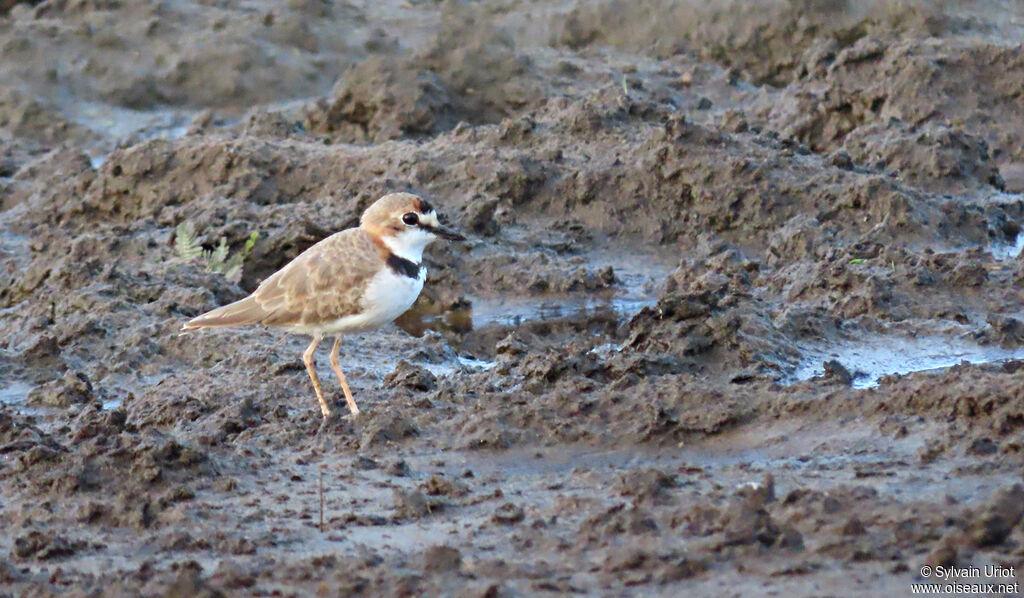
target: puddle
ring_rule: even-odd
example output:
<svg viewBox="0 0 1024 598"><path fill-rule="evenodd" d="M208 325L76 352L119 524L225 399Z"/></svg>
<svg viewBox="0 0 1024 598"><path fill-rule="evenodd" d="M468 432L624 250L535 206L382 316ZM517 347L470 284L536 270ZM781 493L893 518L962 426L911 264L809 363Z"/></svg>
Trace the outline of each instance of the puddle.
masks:
<svg viewBox="0 0 1024 598"><path fill-rule="evenodd" d="M34 405L30 405L27 399L31 390L35 388L35 385L22 381L8 381L0 383L5 385L0 390L0 407L6 406L13 407L15 411L21 415L42 418L46 416L48 412L52 413L55 409Z"/></svg>
<svg viewBox="0 0 1024 598"><path fill-rule="evenodd" d="M114 149L120 145L130 145L153 138L175 139L184 135L196 114L177 110L154 110L150 111L134 110L100 103L75 101L61 106L62 110L66 117L80 125L105 137L107 141L99 144L90 151L90 160L93 168L99 168Z"/></svg>
<svg viewBox="0 0 1024 598"><path fill-rule="evenodd" d="M31 255L30 241L27 236L10 231L6 222L4 225L0 225L0 262L8 268L16 268L22 271L26 268ZM4 314L18 304L15 302L8 306L0 309L0 314Z"/></svg>
<svg viewBox="0 0 1024 598"><path fill-rule="evenodd" d="M496 366L496 362L482 360L467 356L457 355L455 364L448 362L439 364L433 363L423 363L422 366L436 376L443 376L451 374L464 369L473 370L488 370Z"/></svg>
<svg viewBox="0 0 1024 598"><path fill-rule="evenodd" d="M936 336L911 338L891 337L878 337L854 341L845 341L832 345L805 345L800 348L803 358L790 378L783 382L789 384L824 375L823 361L837 360L854 376L852 386L856 388L869 388L877 386L882 377L892 374L902 375L917 372L940 371L964 362L973 364L998 363L1016 359L1024 359L1024 348L1007 349L997 346L981 346L962 340Z"/></svg>
<svg viewBox="0 0 1024 598"><path fill-rule="evenodd" d="M26 382L16 381L12 381L6 383L0 390L0 404L19 405L25 405L27 400L27 395L34 386Z"/></svg>
<svg viewBox="0 0 1024 598"><path fill-rule="evenodd" d="M584 319L589 316L609 311L620 319L627 319L645 307L655 305L657 300L653 297L645 298L586 296L551 299L474 299L471 314L474 329L490 325L517 326L528 321L548 321L564 319Z"/></svg>
<svg viewBox="0 0 1024 598"><path fill-rule="evenodd" d="M1019 257L1024 251L1024 234L1018 234L1013 244L995 244L990 247L990 251L995 260L1010 260Z"/></svg>
<svg viewBox="0 0 1024 598"><path fill-rule="evenodd" d="M101 408L108 411L120 408L134 395L139 395L156 386L171 375L169 371L161 371L154 374L143 374L138 372L127 374L110 374L94 382L94 385L103 391L101 395Z"/></svg>
<svg viewBox="0 0 1024 598"><path fill-rule="evenodd" d="M586 320L597 315L611 313L617 320L627 320L644 308L657 305L656 287L671 272L671 268L645 262L643 257L635 257L633 263L616 263L598 259L590 261L593 267L611 265L619 282L611 291L524 297L491 297L469 296L470 307L437 315L409 311L397 323L402 329L417 337L421 336L428 330L464 333L490 326L516 327L525 323L564 320Z"/></svg>
<svg viewBox="0 0 1024 598"><path fill-rule="evenodd" d="M21 411L25 413L41 414L48 411L62 412L64 409L37 405L29 406L27 399L28 395L35 385L21 381L2 382L5 386L0 389L0 404L16 406ZM105 399L101 404L102 409L111 410L119 408L122 404L124 399L120 396ZM143 378L141 384L151 384L156 377Z"/></svg>
<svg viewBox="0 0 1024 598"><path fill-rule="evenodd" d="M473 298L471 311L473 326L478 328L490 325L517 326L528 321L544 321L579 318L584 319L589 316L608 311L620 319L628 319L645 307L653 306L658 302L655 293L650 290L651 284L662 281L670 270L664 269L638 271L628 266L612 264L619 282L612 293L599 293L553 298Z"/></svg>

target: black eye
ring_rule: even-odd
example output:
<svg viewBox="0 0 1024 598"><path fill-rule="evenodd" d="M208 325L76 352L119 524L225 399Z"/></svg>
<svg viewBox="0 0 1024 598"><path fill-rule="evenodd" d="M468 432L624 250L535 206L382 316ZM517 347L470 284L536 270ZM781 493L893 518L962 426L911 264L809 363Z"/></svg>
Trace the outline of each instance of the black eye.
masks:
<svg viewBox="0 0 1024 598"><path fill-rule="evenodd" d="M405 224L411 226L415 226L418 222L418 217L416 213L409 212L403 215L402 220Z"/></svg>

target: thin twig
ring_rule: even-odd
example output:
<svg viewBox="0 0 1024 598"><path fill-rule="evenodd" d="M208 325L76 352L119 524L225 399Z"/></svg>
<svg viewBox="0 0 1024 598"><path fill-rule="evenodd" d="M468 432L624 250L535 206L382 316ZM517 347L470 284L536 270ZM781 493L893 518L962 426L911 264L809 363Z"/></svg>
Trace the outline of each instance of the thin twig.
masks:
<svg viewBox="0 0 1024 598"><path fill-rule="evenodd" d="M321 466L319 470L318 488L319 500L319 528L322 534L325 530L324 521L324 503L325 501L323 487L323 467Z"/></svg>

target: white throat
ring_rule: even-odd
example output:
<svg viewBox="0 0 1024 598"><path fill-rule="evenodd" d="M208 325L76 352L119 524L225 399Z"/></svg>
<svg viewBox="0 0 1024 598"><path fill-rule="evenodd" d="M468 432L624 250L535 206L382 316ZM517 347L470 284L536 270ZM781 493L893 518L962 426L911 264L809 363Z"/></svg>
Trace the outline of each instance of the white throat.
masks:
<svg viewBox="0 0 1024 598"><path fill-rule="evenodd" d="M387 246L390 251L399 257L411 261L416 264L421 264L423 251L428 244L435 239L435 235L417 227L404 230L394 235L389 235L381 237L382 242Z"/></svg>

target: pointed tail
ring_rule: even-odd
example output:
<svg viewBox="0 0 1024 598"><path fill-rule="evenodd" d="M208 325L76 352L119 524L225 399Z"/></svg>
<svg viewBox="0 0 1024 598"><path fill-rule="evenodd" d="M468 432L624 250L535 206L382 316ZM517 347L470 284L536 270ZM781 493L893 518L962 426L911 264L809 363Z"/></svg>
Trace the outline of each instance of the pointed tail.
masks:
<svg viewBox="0 0 1024 598"><path fill-rule="evenodd" d="M233 303L217 308L190 320L182 326L182 331L203 328L228 327L259 323L269 314L257 303L253 297L249 296Z"/></svg>

